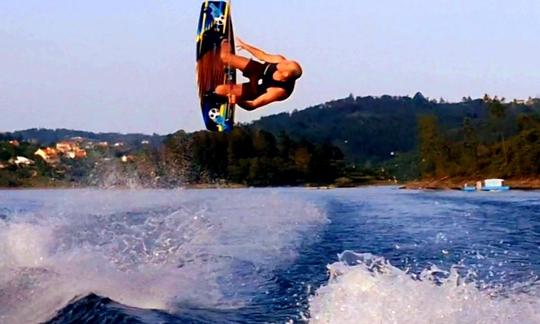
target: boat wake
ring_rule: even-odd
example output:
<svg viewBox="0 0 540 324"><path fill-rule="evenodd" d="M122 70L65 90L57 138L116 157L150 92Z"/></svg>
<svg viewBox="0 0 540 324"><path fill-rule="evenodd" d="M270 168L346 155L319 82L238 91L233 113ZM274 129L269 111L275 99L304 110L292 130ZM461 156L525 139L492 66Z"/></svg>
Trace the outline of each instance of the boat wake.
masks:
<svg viewBox="0 0 540 324"><path fill-rule="evenodd" d="M115 302L128 308L161 310L171 313L181 313L185 305L194 305L198 308L223 310L239 308L248 303L255 291L264 290L275 269L284 268L297 257L299 246L306 240L306 235L327 222L325 215L312 205L280 195L252 192L249 199L244 199L241 192L230 192L226 197L218 191L205 193L137 191L131 193L87 191L74 196L72 192L51 201L46 197L35 206L25 211L11 209L0 223L0 323L25 323L42 322L52 318L67 305L91 305L90 310Z"/></svg>
<svg viewBox="0 0 540 324"><path fill-rule="evenodd" d="M315 323L540 323L540 288L538 280L515 288L490 287L479 287L474 279L474 273L461 274L457 266L448 271L441 270L434 266L415 275L399 269L393 266L383 258L368 254L359 254L348 250L339 255L339 262L329 265L330 281L310 298L310 322Z"/></svg>

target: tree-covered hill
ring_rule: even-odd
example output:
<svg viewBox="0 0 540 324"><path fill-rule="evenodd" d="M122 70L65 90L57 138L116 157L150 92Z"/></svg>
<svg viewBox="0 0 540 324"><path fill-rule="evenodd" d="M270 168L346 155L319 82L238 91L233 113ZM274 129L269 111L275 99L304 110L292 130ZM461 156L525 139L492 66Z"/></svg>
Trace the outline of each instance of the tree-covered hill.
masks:
<svg viewBox="0 0 540 324"><path fill-rule="evenodd" d="M96 175L109 174L107 170L122 171L125 175L115 179L140 179L142 183L154 186L172 186L202 183L232 183L258 186L273 185L329 184L352 185L378 180L407 180L423 178L474 177L539 178L540 172L537 162L540 158L540 99L507 102L501 98L485 96L481 99L464 98L460 103L449 103L442 100L430 100L418 93L413 97L352 97L332 101L302 110L265 117L246 125L238 125L231 134L212 133L204 131L189 133L181 131L167 136L135 134L95 133L62 129L53 130L33 129L9 133L0 133L0 140L4 145L0 149L4 183L17 185L21 178L37 175L81 184L95 184ZM88 158L77 162L67 160L53 167L38 163L31 167L17 166L15 160L19 155L32 159L37 148L79 136L88 150ZM96 144L102 140L112 144L101 148ZM11 138L21 141L20 145L10 143Z"/></svg>
<svg viewBox="0 0 540 324"><path fill-rule="evenodd" d="M435 115L442 130L448 130L448 135L458 137L465 118L475 127L488 123L490 114L485 98L479 99L464 98L460 103L448 103L443 100L428 100L420 92L413 97L399 97L386 95L379 97L350 97L332 101L302 110L264 117L246 126L258 130L270 131L275 137L283 133L298 141L303 140L321 144L326 143L339 147L344 154L346 160L362 163L375 164L391 159L394 153L410 152L418 148L418 121L421 116ZM81 137L92 141L123 142L134 147L142 141L149 141L155 147L164 141L164 136L157 135L105 133L99 133L62 129L30 129L0 135L46 145L75 137ZM507 136L515 135L518 129L512 121L520 114L529 114L540 111L538 100L530 100L529 104L515 102L506 104L508 108L506 114L507 122L500 125ZM492 134L484 132L477 135L488 140Z"/></svg>
<svg viewBox="0 0 540 324"><path fill-rule="evenodd" d="M483 99L473 100L465 97L461 103L448 103L443 100L438 101L426 99L421 93L417 93L413 98L388 96L376 97L349 97L344 99L332 101L303 110L290 113L283 113L262 118L252 124L253 127L277 134L285 132L295 139L300 139L304 138L315 143L328 142L340 148L344 153L347 160L361 162L378 162L390 159L392 152L408 152L417 148L418 118L425 115L435 115L444 129L461 128L464 118L469 118L475 123L480 123L488 118L489 112ZM525 105L519 105L512 111L514 115L531 108Z"/></svg>
<svg viewBox="0 0 540 324"><path fill-rule="evenodd" d="M165 137L155 134L151 135L139 134L102 133L97 133L85 131L64 129L53 129L35 128L32 129L17 131L9 133L0 133L0 136L6 138L12 138L35 143L45 146L61 141L79 137L87 140L99 142L104 141L111 143L121 142L128 145L137 146L143 141L147 141L154 146L160 144Z"/></svg>
<svg viewBox="0 0 540 324"><path fill-rule="evenodd" d="M489 114L486 118L475 121L469 118L464 119L461 127L450 129L441 128L441 119L434 115L425 116L419 119L419 151L420 155L419 164L423 178L444 178L442 177L477 179L492 177L511 179L537 179L540 175L540 106L540 100L532 99L525 103L514 102L505 104L504 100L496 98L485 97L483 101Z"/></svg>

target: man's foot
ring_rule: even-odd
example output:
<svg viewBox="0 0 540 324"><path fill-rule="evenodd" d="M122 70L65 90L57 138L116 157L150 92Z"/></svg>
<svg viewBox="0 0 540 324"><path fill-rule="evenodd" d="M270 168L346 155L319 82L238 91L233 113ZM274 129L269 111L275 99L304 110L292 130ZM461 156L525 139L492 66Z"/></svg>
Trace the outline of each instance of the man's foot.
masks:
<svg viewBox="0 0 540 324"><path fill-rule="evenodd" d="M230 49L230 44L229 39L225 38L221 41L221 46L229 46Z"/></svg>
<svg viewBox="0 0 540 324"><path fill-rule="evenodd" d="M230 43L228 39L223 39L220 46L220 56L222 60L222 61L226 62L231 54L232 54L231 47Z"/></svg>

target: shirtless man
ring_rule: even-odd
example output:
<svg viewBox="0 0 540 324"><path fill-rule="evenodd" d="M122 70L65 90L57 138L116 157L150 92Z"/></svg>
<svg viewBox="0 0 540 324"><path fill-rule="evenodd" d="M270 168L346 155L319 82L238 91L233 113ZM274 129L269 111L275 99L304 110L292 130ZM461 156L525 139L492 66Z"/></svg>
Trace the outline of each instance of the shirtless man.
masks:
<svg viewBox="0 0 540 324"><path fill-rule="evenodd" d="M238 39L237 38L238 47L247 51L259 60L265 62L262 63L240 56L231 53L230 43L227 41L222 42L220 55L221 59L225 65L242 71L244 76L249 79L249 82L237 85L221 85L216 88L215 93L219 95L228 97L230 103L235 104L236 103L241 107L247 110L253 110L273 102L281 101L287 99L292 93L294 89L296 80L302 76L302 69L298 62L286 59L283 55L271 55Z"/></svg>

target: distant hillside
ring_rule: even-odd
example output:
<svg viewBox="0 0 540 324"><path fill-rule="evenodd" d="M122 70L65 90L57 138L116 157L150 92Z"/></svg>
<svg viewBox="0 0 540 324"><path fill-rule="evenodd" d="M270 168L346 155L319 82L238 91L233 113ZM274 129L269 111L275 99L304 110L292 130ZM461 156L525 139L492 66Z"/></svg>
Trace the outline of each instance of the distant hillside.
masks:
<svg viewBox="0 0 540 324"><path fill-rule="evenodd" d="M298 142L304 139L313 143L334 145L344 153L346 160L370 164L383 162L392 158L394 153L402 153L414 151L418 146L418 120L420 116L433 115L437 117L440 127L456 140L462 135L462 129L465 118L475 127L481 127L489 122L490 115L489 108L484 99L464 98L460 103L450 103L427 99L419 92L413 97L399 97L386 95L379 97L348 97L290 113L283 113L264 117L245 126L254 130L266 130L278 138L283 132ZM132 147L136 147L143 141L149 141L152 146L157 147L162 143L166 136L137 134L100 133L63 129L30 129L11 133L0 133L0 138L15 138L44 145L76 137L81 137L93 141L122 142ZM527 102L517 101L503 104L508 107L506 115L507 123L501 123L504 135L511 136L516 134L518 130L514 121L518 115L540 113L540 99L531 99ZM483 132L478 135L480 139L489 141L490 132Z"/></svg>
<svg viewBox="0 0 540 324"><path fill-rule="evenodd" d="M96 133L63 129L32 129L8 133L0 133L0 187L25 186L87 185L128 186L134 183L147 186L172 187L188 184L225 184L254 186L315 185L353 186L366 183L425 179L431 187L432 179L449 179L460 186L463 179L473 180L490 177L540 182L540 99L507 102L501 98L464 99L459 103L430 100L419 93L412 97L348 97L298 111L265 117L247 125L239 125L229 134L200 131L192 133L181 131L167 136L136 134ZM81 137L80 143L84 148L67 153L48 149L39 153L43 160L34 155L39 148L57 142ZM100 145L104 140L112 145Z"/></svg>
<svg viewBox="0 0 540 324"><path fill-rule="evenodd" d="M84 131L61 129L37 129L32 129L17 131L10 133L6 133L0 134L1 137L8 138L14 138L43 145L49 145L64 140L71 139L77 137L81 137L87 140L96 141L106 141L111 143L122 142L129 145L136 146L143 141L148 141L151 145L156 146L160 145L165 137L156 134L152 135L138 134L103 133L96 133Z"/></svg>
<svg viewBox="0 0 540 324"><path fill-rule="evenodd" d="M251 125L257 129L263 129L277 135L283 131L293 138L298 139L304 138L315 143L328 142L340 148L344 152L346 159L361 162L379 162L391 158L391 152L409 152L417 147L418 117L426 115L436 115L443 129L461 128L466 116L475 124L481 124L489 118L489 110L483 99L472 100L466 97L461 103L449 103L426 99L421 93L417 93L413 98L385 96L379 97L349 97L344 99L332 101L303 110L290 113L283 113L262 118ZM520 113L529 113L535 110L526 104L511 104L509 118Z"/></svg>

